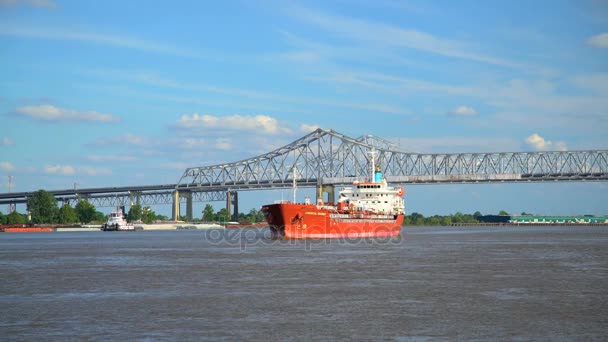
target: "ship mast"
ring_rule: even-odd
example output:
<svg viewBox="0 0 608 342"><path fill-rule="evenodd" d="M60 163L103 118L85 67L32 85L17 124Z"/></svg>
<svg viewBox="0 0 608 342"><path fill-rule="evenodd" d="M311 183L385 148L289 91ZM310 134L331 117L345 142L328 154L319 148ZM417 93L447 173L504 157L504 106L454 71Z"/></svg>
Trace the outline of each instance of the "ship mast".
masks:
<svg viewBox="0 0 608 342"><path fill-rule="evenodd" d="M293 193L293 201L292 203L296 204L296 200L297 182L297 169L295 165L294 164L293 171L293 181L292 185Z"/></svg>
<svg viewBox="0 0 608 342"><path fill-rule="evenodd" d="M375 156L377 155L377 151L375 151L372 147L371 151L366 152L369 153L371 157L371 166L370 181L371 183L375 183Z"/></svg>

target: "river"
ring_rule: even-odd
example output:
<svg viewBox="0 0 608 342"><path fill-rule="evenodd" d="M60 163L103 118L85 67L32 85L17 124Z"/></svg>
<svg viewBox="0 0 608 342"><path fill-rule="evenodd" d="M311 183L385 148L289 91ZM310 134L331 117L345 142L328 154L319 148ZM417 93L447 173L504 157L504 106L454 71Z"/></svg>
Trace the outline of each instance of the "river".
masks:
<svg viewBox="0 0 608 342"><path fill-rule="evenodd" d="M271 240L267 229L0 234L0 335L3 340L262 340L352 340L436 341L451 340L486 341L509 340L534 341L599 341L608 339L608 227L405 227L400 238L382 239L303 241Z"/></svg>

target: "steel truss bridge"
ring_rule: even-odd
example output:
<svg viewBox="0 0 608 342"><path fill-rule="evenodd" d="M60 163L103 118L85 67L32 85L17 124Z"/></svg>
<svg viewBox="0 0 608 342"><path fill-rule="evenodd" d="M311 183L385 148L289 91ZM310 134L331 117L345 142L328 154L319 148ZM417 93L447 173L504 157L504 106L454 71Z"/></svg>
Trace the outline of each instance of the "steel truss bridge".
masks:
<svg viewBox="0 0 608 342"><path fill-rule="evenodd" d="M181 203L186 203L186 217L192 218L192 201L226 201L228 209L238 202L237 191L289 188L293 186L294 180L298 187L317 187L317 197L326 197L331 201L334 195L334 187L351 184L354 180L364 180L370 173L371 157L379 165L389 183L412 184L477 183L500 182L587 181L608 181L608 150L520 152L463 153L445 154L425 154L402 151L389 141L369 135L352 138L332 130L318 129L293 142L263 155L231 163L187 168L176 184L124 187L77 189L51 191L58 200L73 204L80 200L86 199L98 207L108 207L137 204L148 205L173 203L173 218L179 217ZM0 204L25 203L34 192L0 194Z"/></svg>

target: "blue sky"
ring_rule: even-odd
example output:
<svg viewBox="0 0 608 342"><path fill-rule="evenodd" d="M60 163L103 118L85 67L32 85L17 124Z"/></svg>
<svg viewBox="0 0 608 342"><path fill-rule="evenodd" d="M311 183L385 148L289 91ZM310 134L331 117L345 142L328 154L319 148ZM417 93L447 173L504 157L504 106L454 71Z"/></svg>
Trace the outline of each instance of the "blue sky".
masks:
<svg viewBox="0 0 608 342"><path fill-rule="evenodd" d="M234 161L266 152L300 137L316 127L330 128L351 136L371 134L395 141L405 150L417 152L462 152L608 149L608 3L604 1L396 1L389 0L279 1L130 1L0 0L0 192L8 192L8 174L15 176L14 191L83 187L176 183L186 167ZM524 184L413 186L408 189L407 210L426 214L481 211L488 214L502 209L550 214L608 213L608 186L604 183L571 183L567 184ZM243 193L241 208L257 207L283 194L275 192Z"/></svg>

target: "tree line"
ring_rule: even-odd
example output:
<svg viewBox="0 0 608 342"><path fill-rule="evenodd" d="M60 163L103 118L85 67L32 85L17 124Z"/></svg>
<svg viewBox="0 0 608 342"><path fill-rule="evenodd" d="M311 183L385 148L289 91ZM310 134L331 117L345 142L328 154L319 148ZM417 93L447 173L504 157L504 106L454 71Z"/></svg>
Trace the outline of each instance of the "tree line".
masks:
<svg viewBox="0 0 608 342"><path fill-rule="evenodd" d="M73 208L68 202L59 207L58 202L52 194L44 190L39 190L27 200L27 210L32 220L28 219L28 215L22 214L15 211L7 215L3 215L0 211L0 224L23 224L27 223L38 224L52 224L101 223L106 222L106 215L96 209L94 205L85 200L81 200ZM170 219L166 216L157 214L149 207L143 207L140 205L136 204L130 207L126 216L129 222L140 222L149 224L158 221L167 221ZM215 212L211 204L207 204L202 212L202 217L193 219L196 222L224 222L231 221L231 216L225 207ZM262 212L252 208L247 214L243 213L238 213L238 221L241 222L245 221L253 223L265 221L264 216ZM181 216L180 219L186 222L186 217Z"/></svg>
<svg viewBox="0 0 608 342"><path fill-rule="evenodd" d="M202 222L224 222L231 221L231 215L226 208L222 208L215 213L212 204L206 204L202 212ZM238 222L245 222L254 223L266 221L265 220L264 214L260 211L252 208L247 214L243 213L238 213Z"/></svg>
<svg viewBox="0 0 608 342"><path fill-rule="evenodd" d="M143 207L137 204L131 206L127 214L127 222L140 222L148 224L158 221L167 221L170 219L164 215L157 215L149 206Z"/></svg>
<svg viewBox="0 0 608 342"><path fill-rule="evenodd" d="M28 219L27 215L21 214L15 211L7 215L0 214L0 224L23 224L27 223L38 224L71 224L82 223L84 224L93 222L102 223L106 221L106 215L96 209L94 205L85 200L80 200L73 208L68 202L59 207L58 202L52 194L44 190L39 190L27 200L27 210L32 220ZM133 221L141 221L145 223L150 223L160 219L167 220L166 216L158 215L148 207L143 208L139 205L135 205L130 208L128 216L128 220Z"/></svg>
<svg viewBox="0 0 608 342"><path fill-rule="evenodd" d="M414 212L411 214L404 217L403 225L433 226L445 226L453 224L473 224L480 223L479 218L483 216L478 210L473 214L464 214L460 212L450 215L437 215L426 217L420 213ZM502 210L497 215L509 215L506 211ZM526 213L522 213L523 216Z"/></svg>

